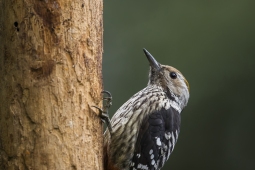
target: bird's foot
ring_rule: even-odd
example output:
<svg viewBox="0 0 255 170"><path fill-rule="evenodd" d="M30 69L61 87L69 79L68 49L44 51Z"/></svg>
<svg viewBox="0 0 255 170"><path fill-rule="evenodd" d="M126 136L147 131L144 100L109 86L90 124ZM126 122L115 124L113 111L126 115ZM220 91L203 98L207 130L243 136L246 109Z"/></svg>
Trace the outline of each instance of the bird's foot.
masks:
<svg viewBox="0 0 255 170"><path fill-rule="evenodd" d="M112 127L111 125L108 111L110 107L112 104L112 96L110 92L106 91L104 91L100 92L107 95L105 96L103 96L103 107L102 109L96 106L91 106L98 109L99 111L99 116L104 123L106 123L106 124L108 128L110 133L112 132Z"/></svg>

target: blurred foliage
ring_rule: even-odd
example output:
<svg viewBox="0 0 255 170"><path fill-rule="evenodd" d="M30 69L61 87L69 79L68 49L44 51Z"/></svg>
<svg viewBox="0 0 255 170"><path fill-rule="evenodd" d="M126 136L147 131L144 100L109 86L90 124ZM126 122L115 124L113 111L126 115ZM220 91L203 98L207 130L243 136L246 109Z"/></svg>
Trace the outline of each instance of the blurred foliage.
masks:
<svg viewBox="0 0 255 170"><path fill-rule="evenodd" d="M255 112L253 107L255 104L255 0L223 0L205 1L199 0L163 1L141 0L139 1L104 1L104 49L103 66L104 88L113 94L113 106L110 110L112 114L127 100L135 93L145 87L147 83L149 65L141 49L145 47L160 63L173 66L180 70L189 81L191 89L191 96L188 106L182 113L182 124L180 136L174 151L163 170L188 170L192 169L201 170L224 170L228 169L235 170L255 170L255 122Z"/></svg>

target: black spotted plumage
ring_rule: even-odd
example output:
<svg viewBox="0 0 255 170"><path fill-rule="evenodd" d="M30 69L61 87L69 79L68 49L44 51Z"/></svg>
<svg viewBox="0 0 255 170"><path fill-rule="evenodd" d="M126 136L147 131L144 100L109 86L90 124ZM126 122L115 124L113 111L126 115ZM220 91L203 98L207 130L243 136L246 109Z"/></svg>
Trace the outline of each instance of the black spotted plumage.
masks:
<svg viewBox="0 0 255 170"><path fill-rule="evenodd" d="M178 134L180 130L180 124L181 120L180 115L176 110L171 107L167 110L163 108L162 109L151 114L144 119L139 132L135 148L135 151L132 160L130 164L130 170L137 169L145 169L146 166L150 170L156 170L161 168L167 160L172 151L174 146L173 146L176 141L178 137ZM166 134L173 134L175 137L166 138Z"/></svg>

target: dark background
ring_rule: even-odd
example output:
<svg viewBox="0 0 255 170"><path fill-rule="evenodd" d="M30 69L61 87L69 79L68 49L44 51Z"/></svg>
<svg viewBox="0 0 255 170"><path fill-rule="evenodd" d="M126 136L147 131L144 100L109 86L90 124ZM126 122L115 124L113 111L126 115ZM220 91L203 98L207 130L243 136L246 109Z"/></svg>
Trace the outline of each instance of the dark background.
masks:
<svg viewBox="0 0 255 170"><path fill-rule="evenodd" d="M138 1L104 1L104 44L103 67L104 88L113 94L113 105L110 111L112 115L127 99L146 86L149 66L148 62L142 51L143 46L161 63L173 66L180 70L190 83L190 98L188 106L182 113L182 124L180 136L174 151L163 170L188 170L192 169L201 170L255 170L255 49L255 0L215 0L211 1L199 0L159 1L142 0Z"/></svg>

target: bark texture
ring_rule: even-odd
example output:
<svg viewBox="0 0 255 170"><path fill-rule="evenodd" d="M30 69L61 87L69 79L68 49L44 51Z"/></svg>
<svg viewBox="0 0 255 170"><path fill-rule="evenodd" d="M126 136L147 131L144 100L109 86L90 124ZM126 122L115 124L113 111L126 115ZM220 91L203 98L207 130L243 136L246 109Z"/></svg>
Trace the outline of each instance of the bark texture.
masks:
<svg viewBox="0 0 255 170"><path fill-rule="evenodd" d="M0 169L20 170L27 169L36 170L47 169L54 170L83 169L87 170L102 169L102 128L100 120L89 106L95 105L100 106L101 102L102 78L102 12L103 4L101 0L3 0L0 3L0 109Z"/></svg>

